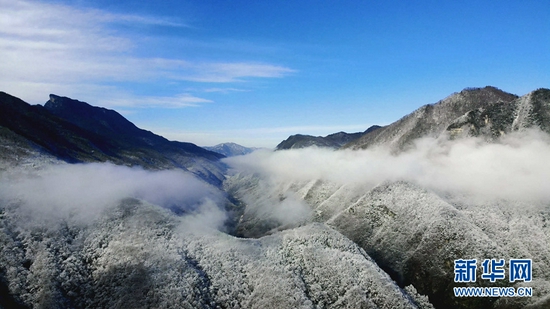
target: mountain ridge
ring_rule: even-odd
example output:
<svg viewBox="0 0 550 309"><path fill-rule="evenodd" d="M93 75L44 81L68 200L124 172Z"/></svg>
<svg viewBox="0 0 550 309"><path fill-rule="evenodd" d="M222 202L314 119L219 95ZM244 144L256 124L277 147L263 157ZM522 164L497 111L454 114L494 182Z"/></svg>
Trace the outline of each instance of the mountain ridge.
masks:
<svg viewBox="0 0 550 309"><path fill-rule="evenodd" d="M159 169L178 168L189 171L213 184L220 185L223 180L224 166L219 160L225 156L204 149L194 144L168 140L151 132L139 128L115 111L91 105L87 103L51 94L45 106L29 104L18 98L0 91L0 126L30 142L28 149L49 154L69 163L98 162L110 162L123 165L138 165L148 169Z"/></svg>
<svg viewBox="0 0 550 309"><path fill-rule="evenodd" d="M467 88L459 92L455 93L433 104L427 104L406 115L400 119L387 126L375 131L364 135L358 139L343 146L343 148L360 149L364 149L378 145L386 145L397 151L401 151L412 145L413 141L421 137L437 137L443 133L446 129L454 120L468 112L475 109L497 103L509 103L517 99L517 95L507 93L493 86L487 86L483 88Z"/></svg>
<svg viewBox="0 0 550 309"><path fill-rule="evenodd" d="M349 143L359 138L363 135L381 128L381 126L373 125L363 132L347 133L342 131L324 136L325 137L299 134L292 135L277 145L275 150L298 149L313 146L337 149L348 143Z"/></svg>
<svg viewBox="0 0 550 309"><path fill-rule="evenodd" d="M44 107L53 114L81 128L95 133L106 138L129 139L134 143L156 147L166 147L169 145L181 148L183 150L207 156L222 158L218 155L210 152L192 143L178 142L170 141L163 137L146 130L139 128L125 118L116 111L100 107L93 106L87 103L65 97L50 94L50 100L45 103Z"/></svg>

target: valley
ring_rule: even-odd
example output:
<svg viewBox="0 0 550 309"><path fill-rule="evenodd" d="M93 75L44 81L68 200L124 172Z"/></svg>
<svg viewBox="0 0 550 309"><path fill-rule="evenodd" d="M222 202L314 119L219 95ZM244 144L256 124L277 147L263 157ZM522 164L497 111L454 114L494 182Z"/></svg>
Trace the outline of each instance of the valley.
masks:
<svg viewBox="0 0 550 309"><path fill-rule="evenodd" d="M232 144L207 150L191 143L175 142L137 127L116 112L52 94L44 106L28 104L3 92L0 96L0 308L438 308L548 308L550 304L550 171L550 89L539 89L520 97L492 87L464 89L434 104L428 104L386 126L376 126L361 133L338 133L321 138L296 135L276 150L251 149ZM531 259L533 279L529 282L489 281L482 279L481 262L473 283L455 282L455 261L461 259ZM464 286L489 287L532 287L533 297L455 297L452 288Z"/></svg>

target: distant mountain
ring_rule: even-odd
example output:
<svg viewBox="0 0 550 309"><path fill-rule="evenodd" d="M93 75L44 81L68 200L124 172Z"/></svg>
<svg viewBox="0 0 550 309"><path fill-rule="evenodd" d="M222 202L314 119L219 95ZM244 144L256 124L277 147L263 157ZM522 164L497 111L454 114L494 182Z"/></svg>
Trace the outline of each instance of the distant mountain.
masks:
<svg viewBox="0 0 550 309"><path fill-rule="evenodd" d="M340 132L328 135L324 137L319 136L303 135L299 134L293 135L288 138L277 145L276 150L294 149L310 147L311 146L323 147L337 149L350 142L355 140L359 138L363 135L381 128L380 126L375 125L363 132L352 133Z"/></svg>
<svg viewBox="0 0 550 309"><path fill-rule="evenodd" d="M87 162L110 162L129 166L137 165L150 169L179 168L190 171L211 183L220 185L223 178L223 166L218 160L224 156L189 143L171 141L138 127L113 110L92 106L87 103L51 94L50 99L44 106L29 104L4 92L0 92L0 124L5 139L9 139L18 142L19 151L23 149L51 155L59 159L70 163Z"/></svg>
<svg viewBox="0 0 550 309"><path fill-rule="evenodd" d="M428 104L407 115L395 122L378 130L365 134L358 139L345 145L344 148L359 149L363 149L378 145L387 145L396 151L405 149L412 144L415 139L422 137L436 137L444 133L449 126L458 118L471 111L481 108L487 108L492 105L497 104L504 106L512 102L519 97L490 86L483 88L468 88L458 93L455 93L448 97L434 104Z"/></svg>
<svg viewBox="0 0 550 309"><path fill-rule="evenodd" d="M251 148L240 145L235 143L229 142L225 143L221 143L214 146L206 147L202 147L210 151L212 151L223 155L227 157L229 157L248 154L258 149L259 148Z"/></svg>

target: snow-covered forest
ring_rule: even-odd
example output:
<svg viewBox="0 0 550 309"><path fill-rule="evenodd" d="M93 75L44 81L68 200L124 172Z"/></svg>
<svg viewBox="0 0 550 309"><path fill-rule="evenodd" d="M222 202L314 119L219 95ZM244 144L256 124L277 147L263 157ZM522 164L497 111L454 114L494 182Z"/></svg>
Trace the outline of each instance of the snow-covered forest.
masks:
<svg viewBox="0 0 550 309"><path fill-rule="evenodd" d="M396 155L382 147L359 151L310 148L275 152L261 151L224 160L229 169L223 188L218 188L182 171L153 171L105 164L25 163L1 173L0 260L4 303L40 308L350 308L488 308L545 308L550 300L550 192L547 176L550 172L548 137L537 131L523 131L491 144L475 138L451 141L431 138L418 140L413 148ZM533 260L533 281L512 283L505 280L492 284L478 278L477 286L531 286L534 296L529 298L454 298L453 261L460 258L494 259L528 258Z"/></svg>

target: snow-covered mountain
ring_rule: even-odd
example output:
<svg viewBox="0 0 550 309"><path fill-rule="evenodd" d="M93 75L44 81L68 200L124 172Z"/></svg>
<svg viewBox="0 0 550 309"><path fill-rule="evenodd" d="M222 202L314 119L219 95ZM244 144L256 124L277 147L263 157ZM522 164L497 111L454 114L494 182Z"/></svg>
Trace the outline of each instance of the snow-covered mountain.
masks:
<svg viewBox="0 0 550 309"><path fill-rule="evenodd" d="M550 219L549 198L536 199L499 196L492 197L468 193L450 188L444 191L434 186L425 187L419 183L421 175L416 179L383 182L373 187L367 184L350 183L338 176L313 178L309 181L286 176L285 170L276 176L266 172L265 167L242 167L249 172L234 176L226 182L228 189L246 205L237 230L237 234L248 237L261 237L316 222L320 222L338 231L361 247L368 255L402 287L413 285L420 294L428 295L431 303L437 308L546 308L550 303L550 226L546 223ZM454 282L453 261L462 258L481 260L495 258L502 259L527 258L532 259L535 279L529 285L536 291L532 298L455 298L452 287L463 286ZM290 156L312 157L313 152L295 153ZM522 282L514 284L500 281L499 285L524 286ZM504 179L485 189L498 189ZM270 162L286 162L288 158L272 158ZM477 285L492 286L478 277ZM315 166L302 166L303 169L320 168ZM545 154L550 153L550 148L547 144ZM542 186L541 190L549 190L549 186ZM538 179L544 179L545 172ZM547 170L549 166L545 164L543 168Z"/></svg>
<svg viewBox="0 0 550 309"><path fill-rule="evenodd" d="M550 186L546 180L550 174L550 166L545 158L550 155L550 136L548 131L550 103L549 90L540 89L519 98L491 88L469 89L449 97L434 106L426 106L391 125L366 135L342 150L336 152L322 149L298 149L227 160L231 168L241 171L225 181L225 189L243 203L244 207L235 234L247 237L261 237L316 222L324 223L355 242L402 287L412 284L420 294L427 295L435 308L546 308L550 306L550 230L547 222L550 218ZM462 286L454 281L454 259L474 259L532 259L537 274L531 283L499 281L499 286L531 286L535 292L530 298L460 298L453 295L453 287ZM481 272L479 268L476 286L495 286L479 278ZM365 145L367 150L352 149ZM458 135L457 128L465 130Z"/></svg>
<svg viewBox="0 0 550 309"><path fill-rule="evenodd" d="M46 222L38 218L23 221L25 206L5 205L0 218L1 305L7 308L21 307L46 308L302 308L417 308L417 303L428 303L411 288L406 292L398 287L364 251L344 236L323 224L313 224L258 239L240 239L201 225L199 217L180 217L162 208L134 199L126 199L118 203L106 206L96 220L88 221L73 220L69 216Z"/></svg>
<svg viewBox="0 0 550 309"><path fill-rule="evenodd" d="M504 104L509 103L517 99L517 96L503 91L494 87L488 86L484 88L469 88L457 93L455 93L440 101L434 104L428 104L405 116L399 120L387 126L364 135L358 139L345 145L346 148L357 149L364 149L379 145L388 145L396 150L402 150L407 148L417 139L423 137L437 137L444 133L451 123L452 123L459 117L471 111L476 109L490 106L494 104Z"/></svg>
<svg viewBox="0 0 550 309"><path fill-rule="evenodd" d="M0 126L0 308L446 308L550 308L550 173L549 90L540 89L520 98L491 87L464 90L433 105L427 105L391 125L367 133L343 149L310 148L275 151L262 150L223 159L204 149L194 156L176 144L164 144L162 138L129 125L111 111L94 108L84 103L68 107L56 106L75 103L68 99L55 96L47 108L25 105L7 95ZM474 283L455 283L454 261L458 259L532 259L532 282L482 279L481 263ZM532 288L532 297L454 297L453 288L462 286ZM151 150L141 143L161 146L156 158L173 158L168 150L179 149L178 157L189 164L170 169L144 160ZM118 150L131 164L97 163L112 155L108 150ZM133 132L128 146L115 137ZM105 144L89 144L104 135L113 135ZM83 159L74 164L59 153ZM212 174L219 182L207 181Z"/></svg>
<svg viewBox="0 0 550 309"><path fill-rule="evenodd" d="M341 132L330 134L324 137L320 136L316 136L306 135L300 134L292 135L285 140L280 143L276 146L276 150L295 149L304 148L313 146L330 148L337 149L348 143L349 143L359 138L363 135L372 132L382 127L375 125L369 128L364 132L351 133Z"/></svg>
<svg viewBox="0 0 550 309"><path fill-rule="evenodd" d="M454 120L447 128L447 130L453 138L468 136L484 136L490 140L497 139L502 136L511 132L536 127L550 134L550 90L546 89L539 89L511 102L499 102L472 110L460 117Z"/></svg>
<svg viewBox="0 0 550 309"><path fill-rule="evenodd" d="M221 154L227 157L229 157L248 154L256 150L258 150L258 148L256 148L246 147L235 143L230 142L224 143L218 144L214 146L207 146L202 148Z"/></svg>

